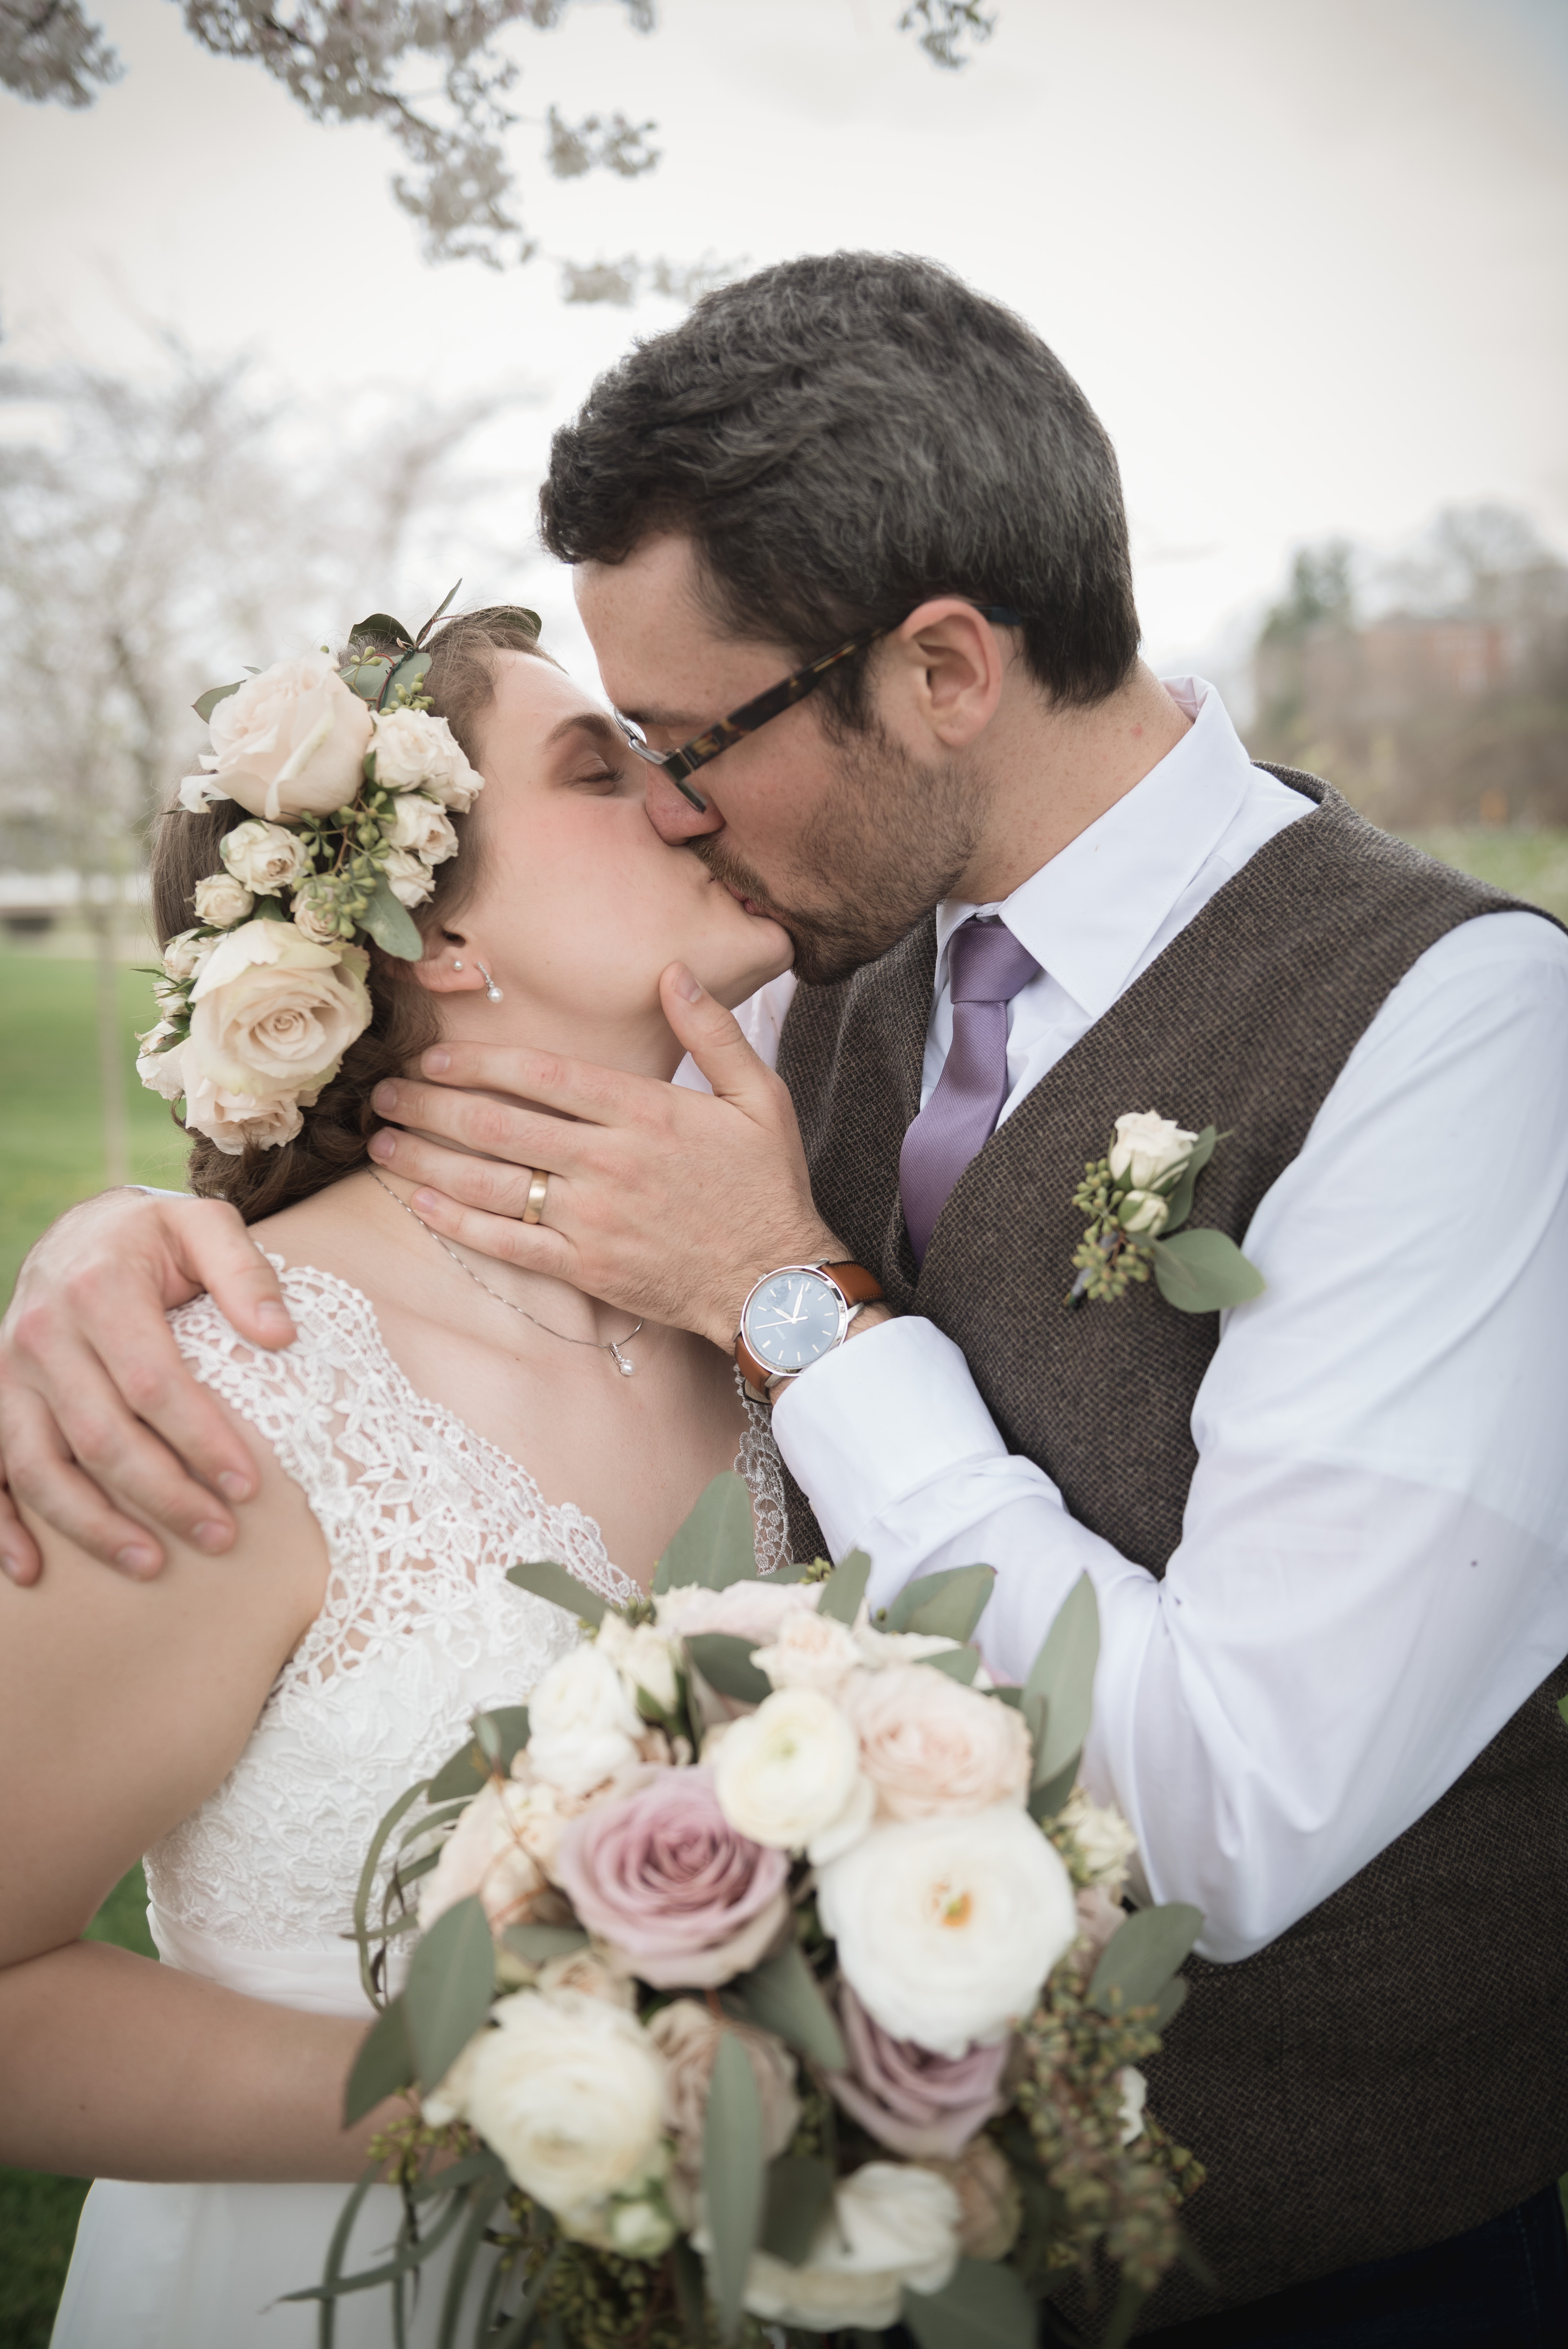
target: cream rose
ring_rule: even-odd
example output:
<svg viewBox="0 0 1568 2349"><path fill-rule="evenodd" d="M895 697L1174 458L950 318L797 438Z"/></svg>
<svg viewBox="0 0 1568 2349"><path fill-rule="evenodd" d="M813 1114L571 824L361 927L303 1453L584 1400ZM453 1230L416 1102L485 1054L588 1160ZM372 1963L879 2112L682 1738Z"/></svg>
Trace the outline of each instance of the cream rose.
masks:
<svg viewBox="0 0 1568 2349"><path fill-rule="evenodd" d="M184 1047L186 1110L184 1121L187 1130L204 1133L225 1154L240 1156L247 1147L266 1149L282 1146L298 1134L304 1122L294 1096L285 1094L259 1095L224 1086L205 1076L191 1073L191 1044Z"/></svg>
<svg viewBox="0 0 1568 2349"><path fill-rule="evenodd" d="M725 1816L737 1831L769 1848L802 1850L864 1806L856 1736L839 1706L819 1690L800 1687L778 1692L767 1698L755 1713L729 1724L717 1746L714 1765L714 1787Z"/></svg>
<svg viewBox="0 0 1568 2349"><path fill-rule="evenodd" d="M186 1075L222 1090L263 1098L285 1094L311 1101L335 1073L345 1051L370 1023L371 1005L365 981L367 957L359 947L322 946L307 938L291 923L259 918L226 934L208 957L193 987L191 1027L186 1059Z"/></svg>
<svg viewBox="0 0 1568 2349"><path fill-rule="evenodd" d="M271 895L291 886L310 871L309 859L300 836L279 824L252 819L235 827L220 843L220 854L232 877L248 891Z"/></svg>
<svg viewBox="0 0 1568 2349"><path fill-rule="evenodd" d="M139 1038L141 1049L136 1062L136 1073L141 1084L171 1102L187 1091L183 1042L170 1045L165 1041L176 1032L170 1023L162 1022Z"/></svg>
<svg viewBox="0 0 1568 2349"><path fill-rule="evenodd" d="M614 1664L634 1701L640 1689L665 1713L673 1713L679 1697L676 1652L672 1640L649 1623L632 1629L620 1615L607 1611L600 1626L594 1645Z"/></svg>
<svg viewBox="0 0 1568 2349"><path fill-rule="evenodd" d="M840 1692L849 1677L860 1669L861 1659L849 1627L833 1618L803 1609L785 1614L770 1644L755 1649L752 1661L775 1688L814 1688L830 1695Z"/></svg>
<svg viewBox="0 0 1568 2349"><path fill-rule="evenodd" d="M399 708L376 717L374 737L377 781L388 789L402 791L421 787L431 793L447 808L466 813L483 785L483 777L473 768L452 736L447 718Z"/></svg>
<svg viewBox="0 0 1568 2349"><path fill-rule="evenodd" d="M711 2077L720 2042L728 2033L738 2041L752 2070L758 2095L764 2154L769 2160L785 2152L799 2123L800 2108L796 2091L796 2064L780 2041L770 2032L728 2020L691 1999L677 1999L651 2018L646 2030L665 2058L665 2121L676 2141L677 2162L692 2178L701 2175L703 2137Z"/></svg>
<svg viewBox="0 0 1568 2349"><path fill-rule="evenodd" d="M381 870L392 894L404 906L412 908L425 902L433 894L434 883L428 866L418 856L406 850L393 849L387 857Z"/></svg>
<svg viewBox="0 0 1568 2349"><path fill-rule="evenodd" d="M304 813L325 814L352 802L358 790L374 721L366 703L345 684L328 655L315 654L272 665L217 704L211 719L211 754L202 761L210 771L210 787L271 822Z"/></svg>
<svg viewBox="0 0 1568 2349"><path fill-rule="evenodd" d="M1043 1982L1076 1937L1078 1922L1070 1878L1060 1859L1025 1810L1006 1803L981 1813L878 1825L845 1855L819 1868L819 1911L822 1925L837 1942L840 1965L861 2002L885 2032L942 2055L959 2056L975 2043L992 2043L1029 2013Z"/></svg>
<svg viewBox="0 0 1568 2349"><path fill-rule="evenodd" d="M659 1596L655 1603L659 1628L685 1638L712 1631L723 1632L760 1644L775 1639L780 1623L791 1613L817 1609L819 1587L745 1578L717 1590L696 1584L677 1586Z"/></svg>
<svg viewBox="0 0 1568 2349"><path fill-rule="evenodd" d="M170 939L163 949L162 962L166 976L170 981L182 982L195 976L211 947L211 942L202 937L199 929L189 929Z"/></svg>
<svg viewBox="0 0 1568 2349"><path fill-rule="evenodd" d="M529 1761L532 1772L568 1795L582 1795L637 1761L637 1741L643 1726L616 1665L596 1642L584 1642L557 1661L536 1685L530 1699Z"/></svg>
<svg viewBox="0 0 1568 2349"><path fill-rule="evenodd" d="M1108 1156L1111 1174L1116 1181L1129 1180L1132 1188L1145 1190L1184 1163L1198 1137L1178 1126L1174 1122L1152 1112L1126 1113L1115 1121L1115 1137Z"/></svg>
<svg viewBox="0 0 1568 2349"><path fill-rule="evenodd" d="M448 816L438 805L418 792L402 792L394 800L389 815L384 822L384 833L392 848L412 852L429 866L455 856L459 845L458 836Z"/></svg>
<svg viewBox="0 0 1568 2349"><path fill-rule="evenodd" d="M880 1816L903 1820L983 1811L998 1803L1024 1804L1029 1788L1033 1756L1029 1733L1019 1712L921 1664L901 1664L879 1672L861 1674L844 1689L841 1702L860 1741L861 1764L876 1787Z"/></svg>
<svg viewBox="0 0 1568 2349"><path fill-rule="evenodd" d="M526 1809L527 1790L513 1782L496 1783L489 1781L461 1814L440 1850L437 1867L421 1885L418 1905L420 1930L425 1930L459 1900L478 1894L493 1932L525 1917L548 1879L520 1837L513 1815Z"/></svg>
<svg viewBox="0 0 1568 2349"><path fill-rule="evenodd" d="M201 922L220 928L227 928L249 916L254 905L254 895L250 887L226 872L206 877L196 884L192 894L194 909Z"/></svg>
<svg viewBox="0 0 1568 2349"><path fill-rule="evenodd" d="M802 2265L794 2268L767 2253L754 2253L744 2292L745 2307L764 2321L824 2333L850 2327L879 2332L897 2323L903 2290L936 2292L949 2282L957 2261L961 2206L953 2187L926 2168L872 2161L839 2182L830 2209Z"/></svg>
<svg viewBox="0 0 1568 2349"><path fill-rule="evenodd" d="M549 1997L527 1990L500 2000L493 2012L497 2028L480 2033L470 2048L462 2096L462 2110L524 2191L553 2211L598 2204L642 2178L660 2155L665 2066L662 2054L634 2016L603 1999L565 1991Z"/></svg>

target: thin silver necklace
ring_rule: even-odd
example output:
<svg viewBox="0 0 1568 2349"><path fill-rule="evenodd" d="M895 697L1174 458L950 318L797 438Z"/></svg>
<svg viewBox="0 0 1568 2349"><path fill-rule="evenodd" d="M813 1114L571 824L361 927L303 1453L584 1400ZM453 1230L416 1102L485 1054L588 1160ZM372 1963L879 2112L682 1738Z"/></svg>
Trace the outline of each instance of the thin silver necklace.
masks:
<svg viewBox="0 0 1568 2349"><path fill-rule="evenodd" d="M562 1341L609 1352L622 1376L630 1377L635 1373L636 1365L620 1350L645 1329L645 1320L640 1319L633 1330L619 1340L599 1341L581 1339L557 1331L490 1286L461 1257L438 1233L433 1231L372 1167L366 1169L383 1190L443 1249L454 1264L496 1301L521 1316L544 1333Z"/></svg>

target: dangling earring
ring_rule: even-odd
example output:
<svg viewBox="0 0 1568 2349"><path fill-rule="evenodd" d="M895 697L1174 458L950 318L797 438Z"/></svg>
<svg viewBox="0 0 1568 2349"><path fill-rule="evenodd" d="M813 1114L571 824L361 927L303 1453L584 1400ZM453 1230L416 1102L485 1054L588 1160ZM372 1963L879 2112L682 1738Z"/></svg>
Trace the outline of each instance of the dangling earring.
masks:
<svg viewBox="0 0 1568 2349"><path fill-rule="evenodd" d="M497 1003L502 1000L502 991L495 982L490 973L481 961L477 966L486 980L485 995L488 1001Z"/></svg>

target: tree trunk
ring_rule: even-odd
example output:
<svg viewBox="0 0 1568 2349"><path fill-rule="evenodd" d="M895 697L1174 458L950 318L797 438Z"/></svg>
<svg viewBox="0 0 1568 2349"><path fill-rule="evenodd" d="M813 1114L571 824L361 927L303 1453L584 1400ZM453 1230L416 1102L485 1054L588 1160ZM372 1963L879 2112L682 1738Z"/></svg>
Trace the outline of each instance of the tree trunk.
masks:
<svg viewBox="0 0 1568 2349"><path fill-rule="evenodd" d="M118 996L119 966L116 953L118 904L114 894L99 896L89 897L89 914L95 944L96 1010L105 1175L107 1185L113 1187L130 1180L127 1101L126 1048L122 1037Z"/></svg>

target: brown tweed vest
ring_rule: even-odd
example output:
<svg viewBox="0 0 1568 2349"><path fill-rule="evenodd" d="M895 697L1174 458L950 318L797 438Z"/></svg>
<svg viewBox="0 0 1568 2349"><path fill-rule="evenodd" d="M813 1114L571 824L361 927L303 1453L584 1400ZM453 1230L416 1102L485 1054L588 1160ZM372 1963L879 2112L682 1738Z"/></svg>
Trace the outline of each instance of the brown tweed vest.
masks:
<svg viewBox="0 0 1568 2349"><path fill-rule="evenodd" d="M899 1145L916 1111L935 961L934 918L842 985L799 990L784 1031L779 1065L796 1102L818 1205L851 1255L876 1270L894 1308L929 1318L960 1346L1006 1441L1055 1478L1073 1516L1159 1577L1178 1542L1196 1457L1189 1419L1218 1339L1217 1317L1182 1316L1144 1286L1111 1308L1066 1309L1072 1251L1082 1232L1071 1193L1123 1111L1153 1107L1195 1129L1212 1121L1231 1137L1200 1183L1192 1221L1242 1239L1260 1200L1295 1155L1347 1056L1391 990L1426 948L1460 923L1514 903L1376 831L1317 779L1270 770L1319 804L1260 850L1044 1079L970 1164L943 1210L917 1282L897 1193ZM1174 2323L1361 2262L1439 2241L1499 2213L1568 2169L1568 1733L1556 1708L1568 1679L1562 1669L1526 1702L1447 1795L1360 1874L1263 1951L1235 1965L1189 1961L1189 1997L1150 2074L1151 2109L1211 2172L1186 2217L1220 2295L1179 2268L1146 2307L1140 2331ZM795 1555L822 1547L804 1495L790 1490Z"/></svg>

